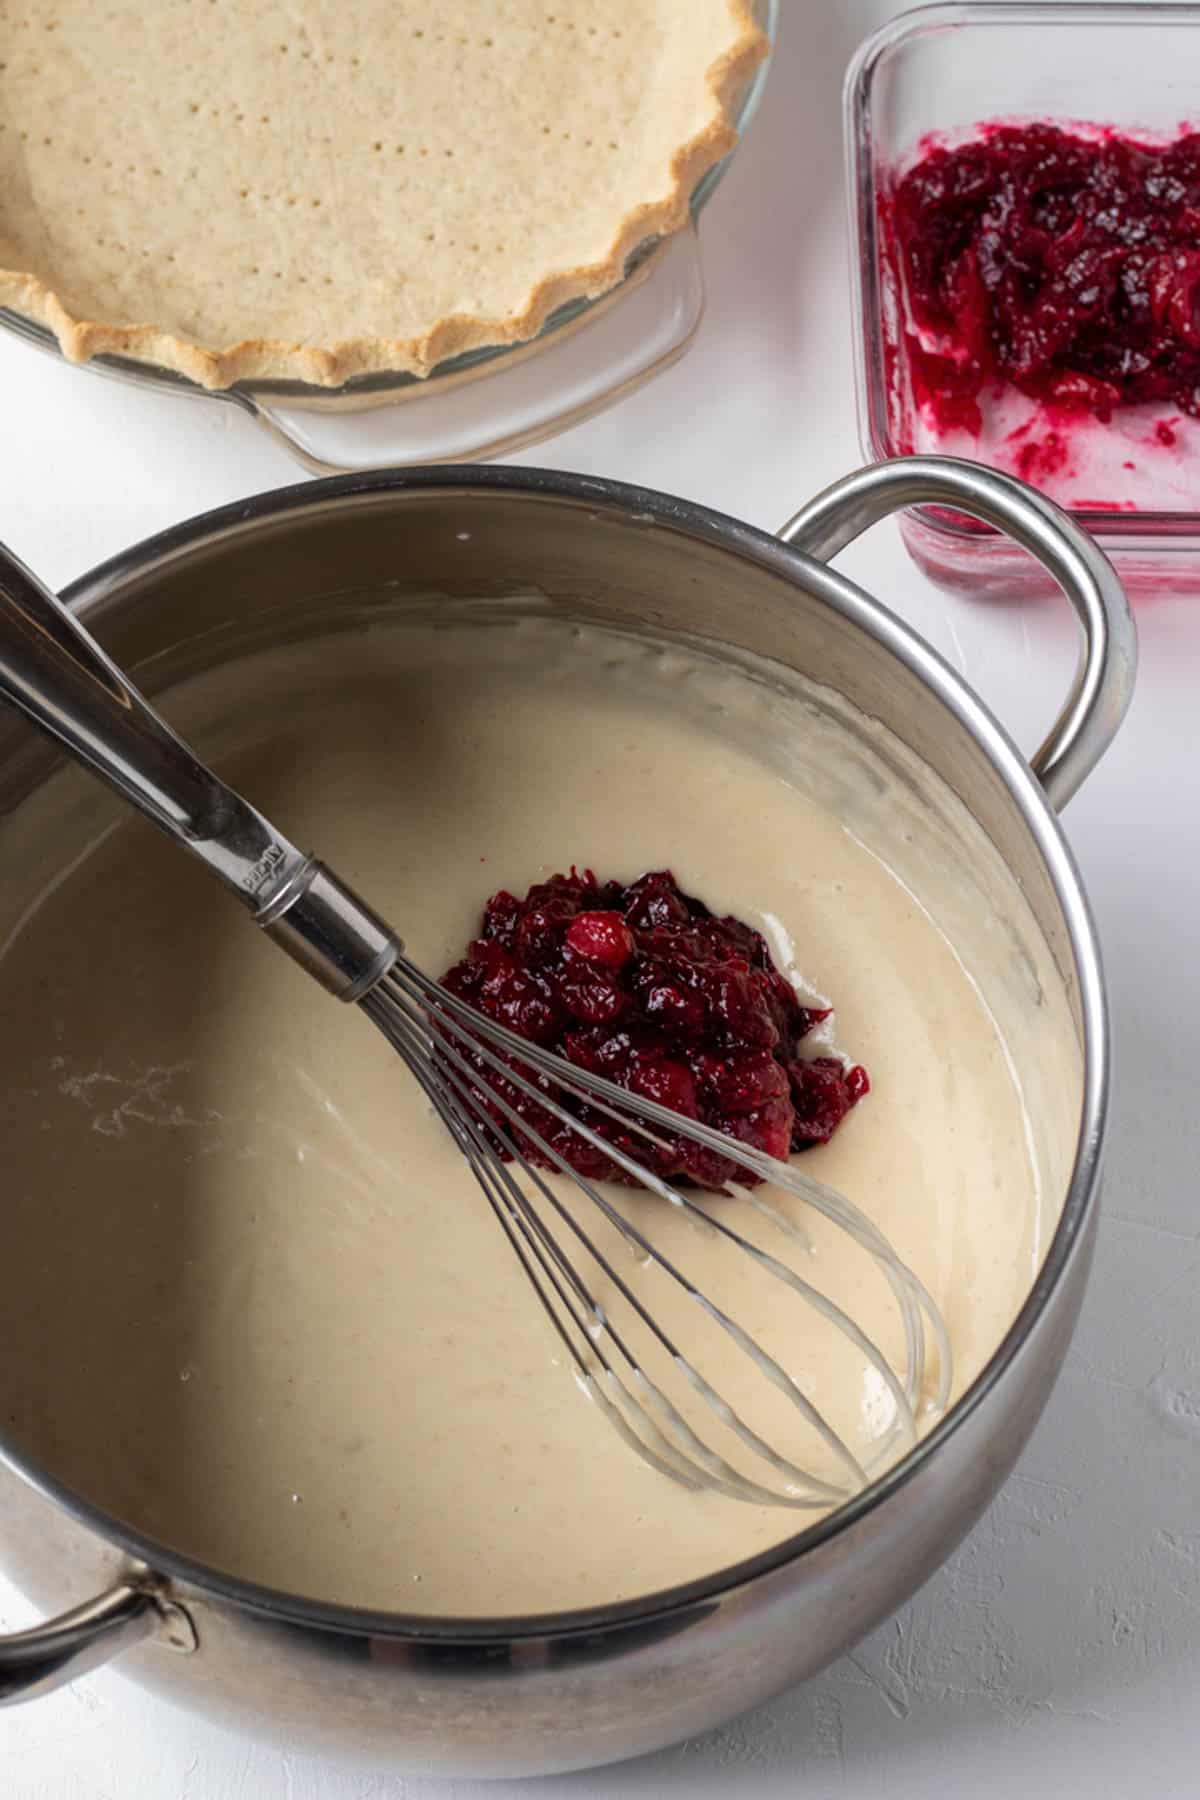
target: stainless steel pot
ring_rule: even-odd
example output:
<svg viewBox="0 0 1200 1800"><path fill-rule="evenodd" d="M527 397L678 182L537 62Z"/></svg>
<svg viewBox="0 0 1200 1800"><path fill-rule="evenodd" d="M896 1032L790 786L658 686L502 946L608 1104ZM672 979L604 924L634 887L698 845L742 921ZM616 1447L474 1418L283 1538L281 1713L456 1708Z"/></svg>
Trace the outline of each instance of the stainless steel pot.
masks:
<svg viewBox="0 0 1200 1800"><path fill-rule="evenodd" d="M1135 659L1133 620L1111 567L1063 513L1015 482L962 463L917 458L864 471L829 489L773 537L698 506L602 480L509 468L431 469L311 483L216 512L153 539L75 583L68 598L149 693L230 653L231 633L260 645L295 629L306 608L361 605L367 591L495 595L536 589L576 616L685 633L770 658L833 687L894 732L963 799L1020 883L1060 971L1083 1053L1083 1099L1072 1181L1047 1258L1025 1307L984 1372L930 1437L865 1494L780 1547L683 1589L592 1612L505 1621L421 1620L319 1604L229 1578L127 1530L0 1442L0 1559L51 1622L0 1641L0 1699L19 1700L48 1690L118 1655L135 1679L189 1705L314 1746L385 1754L404 1770L492 1776L558 1771L649 1751L721 1722L815 1672L896 1608L944 1559L997 1491L1040 1413L1074 1328L1089 1262L1106 1114L1108 1042L1101 966L1087 904L1055 816L1109 744L1130 699ZM952 505L1009 532L1054 573L1083 621L1085 656L1062 715L1030 765L955 674L903 624L823 562L879 517L914 502ZM0 876L6 816L54 766L53 756L15 719L0 730Z"/></svg>

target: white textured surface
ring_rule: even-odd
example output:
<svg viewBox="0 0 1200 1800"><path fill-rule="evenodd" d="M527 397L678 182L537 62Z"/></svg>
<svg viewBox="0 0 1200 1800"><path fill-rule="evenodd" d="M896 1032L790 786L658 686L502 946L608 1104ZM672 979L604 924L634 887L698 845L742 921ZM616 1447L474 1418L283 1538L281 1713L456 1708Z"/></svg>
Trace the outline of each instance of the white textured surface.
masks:
<svg viewBox="0 0 1200 1800"><path fill-rule="evenodd" d="M1018 1471L973 1537L902 1614L824 1676L733 1726L638 1764L507 1788L417 1782L333 1765L231 1736L153 1703L111 1673L4 1716L0 1724L0 1795L22 1800L455 1800L507 1791L547 1800L693 1800L736 1794L750 1800L998 1800L1142 1795L1191 1800L1200 1790L1200 1220L1195 1181L1200 1149L1195 1073L1200 1064L1200 855L1194 825L1200 755L1194 725L1200 594L1143 604L1141 693L1122 739L1072 808L1069 823L1105 941L1115 1017L1118 1076L1101 1250L1080 1333L1048 1412ZM705 224L710 311L693 354L641 396L525 459L639 480L700 499L770 528L804 496L857 461L846 316L837 87L852 44L893 7L873 0L787 0L787 32L761 120ZM73 372L1 342L0 533L50 579L61 583L137 538L206 507L295 479L294 468L251 423L226 409L145 396ZM982 606L938 594L909 566L890 525L846 556L846 568L912 620L979 688L1028 745L1055 711L1075 655L1072 624L1053 603ZM0 1577L0 1629L27 1622L30 1611Z"/></svg>

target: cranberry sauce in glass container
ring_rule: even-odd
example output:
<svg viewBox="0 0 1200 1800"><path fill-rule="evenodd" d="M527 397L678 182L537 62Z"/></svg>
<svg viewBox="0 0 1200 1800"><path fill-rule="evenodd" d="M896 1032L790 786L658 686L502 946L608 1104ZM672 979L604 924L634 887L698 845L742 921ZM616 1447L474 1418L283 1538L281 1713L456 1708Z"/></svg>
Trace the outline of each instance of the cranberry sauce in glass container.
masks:
<svg viewBox="0 0 1200 1800"><path fill-rule="evenodd" d="M846 110L859 411L864 452L871 460L923 451L965 456L1024 478L1064 506L1099 540L1133 592L1200 591L1200 86L1200 4L1085 5L941 4L903 14L863 44L848 73ZM1039 592L1047 583L1037 566L993 531L959 515L923 508L904 516L901 532L913 557L933 578L977 592Z"/></svg>

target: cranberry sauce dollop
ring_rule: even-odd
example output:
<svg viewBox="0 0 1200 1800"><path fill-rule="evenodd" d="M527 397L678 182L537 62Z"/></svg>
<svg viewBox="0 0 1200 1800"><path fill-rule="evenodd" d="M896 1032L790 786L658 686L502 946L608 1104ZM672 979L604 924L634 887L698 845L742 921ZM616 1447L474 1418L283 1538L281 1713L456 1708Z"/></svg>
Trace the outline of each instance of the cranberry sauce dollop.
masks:
<svg viewBox="0 0 1200 1800"><path fill-rule="evenodd" d="M1007 381L1029 396L1108 420L1121 403L1162 402L1200 418L1200 134L1191 133L1163 146L1146 145L1109 131L1091 137L1048 124L992 125L958 148L931 147L896 185L887 203L884 224L902 269L914 323L946 344L946 355L932 354L909 336L916 396L942 428L980 429L979 393L988 382Z"/></svg>
<svg viewBox="0 0 1200 1800"><path fill-rule="evenodd" d="M533 886L523 900L501 890L486 903L480 935L443 978L445 986L495 1022L640 1095L776 1158L826 1141L869 1087L866 1071L828 1056L802 1057L800 1044L828 1012L803 1006L758 932L733 917L715 918L701 901L682 892L670 872L649 872L627 887L573 871ZM730 1179L750 1184L756 1178L722 1155L665 1132L661 1149L584 1104L562 1100L574 1116L659 1174L689 1185L717 1189ZM630 1180L607 1155L474 1058L481 1076L580 1173L596 1179ZM553 1166L524 1136L520 1146L533 1162ZM508 1062L531 1080L530 1072L514 1058ZM491 1118L504 1127L503 1115L492 1105Z"/></svg>

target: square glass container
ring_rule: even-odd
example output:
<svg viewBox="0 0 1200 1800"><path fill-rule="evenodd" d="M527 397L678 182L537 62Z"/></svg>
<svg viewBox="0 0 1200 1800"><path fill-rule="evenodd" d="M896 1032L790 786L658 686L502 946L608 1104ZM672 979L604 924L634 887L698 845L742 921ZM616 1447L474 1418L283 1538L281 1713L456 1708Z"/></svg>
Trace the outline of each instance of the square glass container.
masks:
<svg viewBox="0 0 1200 1800"><path fill-rule="evenodd" d="M848 71L845 96L858 406L863 451L871 461L906 453L935 451L966 456L1025 476L1070 510L1111 556L1131 592L1200 592L1200 422L1164 405L1118 408L1107 426L1087 417L1072 434L1064 467L1037 469L1038 457L1020 462L1011 432L1037 409L1014 392L979 434L938 430L914 400L905 342L908 297L890 249L884 205L891 184L913 164L929 134L952 145L995 121L1107 127L1151 143L1200 127L1200 4L972 3L926 5L900 15L862 44ZM998 535L963 518L925 508L905 514L900 528L909 552L928 574L947 585L998 594L1044 590L1046 578L1024 553Z"/></svg>

